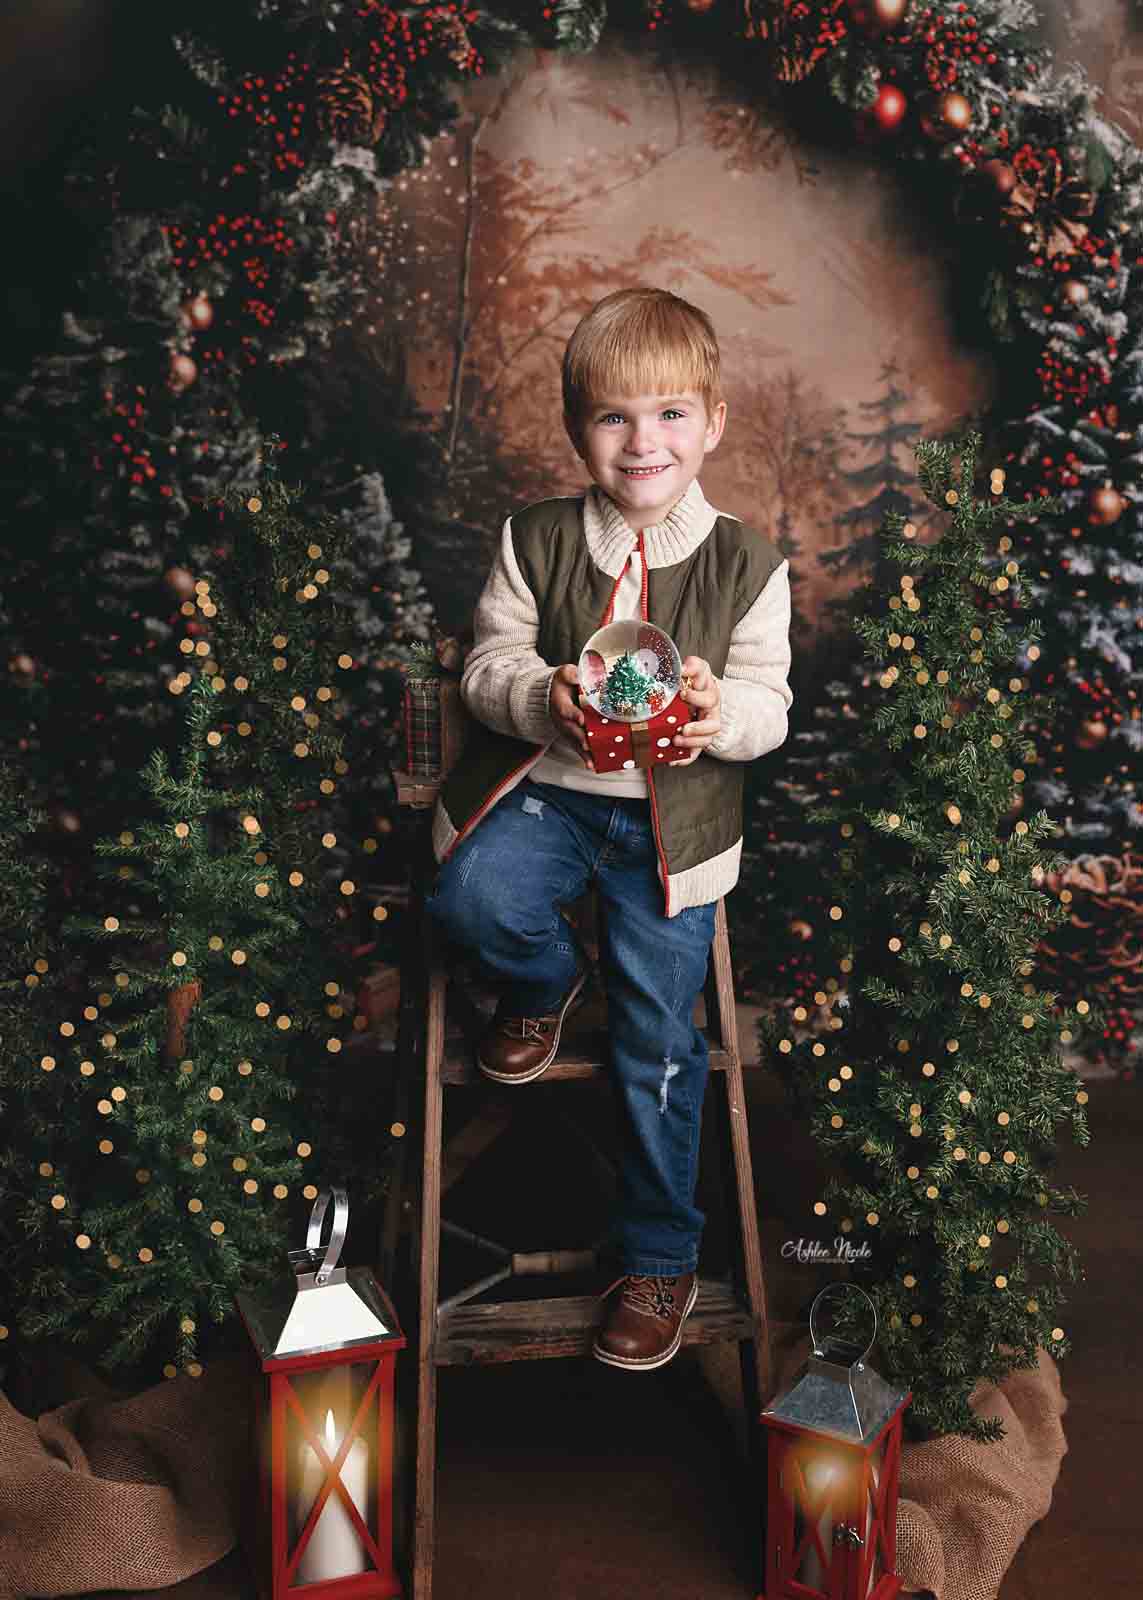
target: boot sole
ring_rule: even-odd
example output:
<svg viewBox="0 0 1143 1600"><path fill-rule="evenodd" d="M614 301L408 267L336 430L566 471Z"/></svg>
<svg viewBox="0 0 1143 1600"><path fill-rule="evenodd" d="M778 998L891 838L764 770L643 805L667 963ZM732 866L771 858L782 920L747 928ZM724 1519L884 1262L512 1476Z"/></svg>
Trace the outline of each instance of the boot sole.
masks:
<svg viewBox="0 0 1143 1600"><path fill-rule="evenodd" d="M652 1358L625 1358L605 1350L597 1342L593 1344L592 1353L601 1362L627 1370L653 1370L669 1362L677 1353L681 1345L685 1323L697 1300L699 1288L697 1273L674 1339L670 1347L660 1355Z"/></svg>
<svg viewBox="0 0 1143 1600"><path fill-rule="evenodd" d="M559 1047L563 1023L569 1009L584 987L589 974L586 968L572 986L558 1014L550 1051L543 1061L523 1073L501 1073L487 1067L476 1054L476 1066L484 1077L501 1084L512 1085L532 1082L546 1071L554 1059Z"/></svg>

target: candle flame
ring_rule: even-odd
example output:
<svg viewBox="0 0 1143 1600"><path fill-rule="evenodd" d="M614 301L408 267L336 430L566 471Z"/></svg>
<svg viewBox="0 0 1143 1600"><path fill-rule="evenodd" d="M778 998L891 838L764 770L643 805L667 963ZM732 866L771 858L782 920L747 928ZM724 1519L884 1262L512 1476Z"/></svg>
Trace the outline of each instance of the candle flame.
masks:
<svg viewBox="0 0 1143 1600"><path fill-rule="evenodd" d="M332 1409L327 1409L325 1424L325 1441L330 1453L336 1448L337 1440Z"/></svg>

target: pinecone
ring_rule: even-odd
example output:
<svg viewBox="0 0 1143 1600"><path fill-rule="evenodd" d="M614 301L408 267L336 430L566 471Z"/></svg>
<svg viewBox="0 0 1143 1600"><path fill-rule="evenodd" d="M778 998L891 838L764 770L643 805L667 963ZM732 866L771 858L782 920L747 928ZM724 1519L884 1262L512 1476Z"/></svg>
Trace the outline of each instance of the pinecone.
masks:
<svg viewBox="0 0 1143 1600"><path fill-rule="evenodd" d="M375 103L373 91L366 79L345 67L329 69L321 75L317 88L317 118L319 127L330 136L344 142L362 144L375 142L384 130L386 115L384 106Z"/></svg>
<svg viewBox="0 0 1143 1600"><path fill-rule="evenodd" d="M827 53L827 46L822 42L823 10L827 15L838 8L838 0L827 0L826 6L815 9L785 1L780 10L765 0L742 0L745 20L744 35L747 39L758 38L764 42L778 78L784 82L801 82Z"/></svg>
<svg viewBox="0 0 1143 1600"><path fill-rule="evenodd" d="M469 65L473 54L473 48L465 25L455 13L442 8L438 11L435 7L431 14L433 18L433 36L444 48L449 59L459 68L464 69Z"/></svg>

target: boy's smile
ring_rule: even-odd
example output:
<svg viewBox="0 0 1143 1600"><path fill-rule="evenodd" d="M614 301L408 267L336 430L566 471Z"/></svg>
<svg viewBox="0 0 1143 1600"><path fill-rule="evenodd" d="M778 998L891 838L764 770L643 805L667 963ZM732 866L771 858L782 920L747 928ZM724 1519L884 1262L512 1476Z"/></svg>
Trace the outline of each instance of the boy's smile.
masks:
<svg viewBox="0 0 1143 1600"><path fill-rule="evenodd" d="M636 532L662 521L698 475L706 454L719 443L725 423L726 401L720 401L709 420L701 397L693 392L662 396L607 396L589 411L582 425L580 441L572 440L593 479L620 508L629 526Z"/></svg>

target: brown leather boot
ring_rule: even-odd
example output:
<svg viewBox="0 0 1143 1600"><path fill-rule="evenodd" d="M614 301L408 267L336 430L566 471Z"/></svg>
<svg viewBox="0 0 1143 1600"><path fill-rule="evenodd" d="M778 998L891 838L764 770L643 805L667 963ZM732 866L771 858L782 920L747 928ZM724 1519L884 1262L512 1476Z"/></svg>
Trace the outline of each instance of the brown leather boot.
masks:
<svg viewBox="0 0 1143 1600"><path fill-rule="evenodd" d="M681 1347L684 1321L693 1308L698 1294L697 1273L690 1272L676 1276L627 1275L617 1280L605 1293L604 1298L611 1297L605 1320L594 1341L593 1352L596 1358L608 1364L630 1370L650 1370L666 1364Z"/></svg>
<svg viewBox="0 0 1143 1600"><path fill-rule="evenodd" d="M477 1067L485 1077L502 1084L518 1084L532 1081L540 1076L553 1061L558 1050L563 1022L584 987L588 973L584 968L554 1012L542 1016L525 1017L502 1014L499 1008L478 1042L476 1057Z"/></svg>

